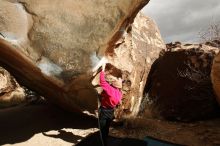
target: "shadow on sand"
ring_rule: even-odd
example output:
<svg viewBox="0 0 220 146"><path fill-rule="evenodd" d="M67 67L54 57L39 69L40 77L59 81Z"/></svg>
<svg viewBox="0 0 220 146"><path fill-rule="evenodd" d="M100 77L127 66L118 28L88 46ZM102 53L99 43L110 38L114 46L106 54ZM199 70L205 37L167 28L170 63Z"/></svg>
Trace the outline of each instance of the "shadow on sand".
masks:
<svg viewBox="0 0 220 146"><path fill-rule="evenodd" d="M4 109L0 109L0 145L9 144L13 144L22 142L26 141L36 134L39 133L43 133L43 135L50 137L59 138L67 142L76 143L78 139L82 139L82 137L75 135L70 132L67 132L60 129L64 128L83 129L96 128L98 127L96 118L83 115L79 115L67 112L60 109L47 103L39 103L41 104L36 104L23 106L19 106L11 108ZM58 130L59 134L57 135L51 135L44 133L51 130Z"/></svg>
<svg viewBox="0 0 220 146"><path fill-rule="evenodd" d="M64 130L58 130L59 134L47 134L43 132L42 134L45 136L54 138L58 138L70 143L78 143L78 140L83 138L83 137L76 135L75 135L71 132L67 132Z"/></svg>
<svg viewBox="0 0 220 146"><path fill-rule="evenodd" d="M65 128L85 130L91 128L98 128L98 123L96 118L81 114L76 114L65 111L59 108L48 103L37 103L39 104L34 104L23 106L19 106L11 108L4 109L0 109L0 145L9 144L14 144L24 142L28 140L36 134L41 133L45 136L55 138L61 139L74 145L79 146L102 146L100 138L100 134L99 131L91 134L84 138L78 135L74 135L72 132L68 132L61 129ZM118 138L109 136L108 141L108 146L147 146L147 143L145 141L136 139L128 138ZM47 132L52 130L56 130L59 134L48 134ZM79 142L77 141L82 140Z"/></svg>

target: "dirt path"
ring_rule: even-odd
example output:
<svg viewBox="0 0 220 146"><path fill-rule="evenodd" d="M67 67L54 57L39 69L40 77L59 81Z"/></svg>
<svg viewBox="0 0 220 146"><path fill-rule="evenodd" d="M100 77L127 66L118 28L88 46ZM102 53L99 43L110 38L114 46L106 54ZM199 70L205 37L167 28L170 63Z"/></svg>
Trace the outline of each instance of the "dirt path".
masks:
<svg viewBox="0 0 220 146"><path fill-rule="evenodd" d="M200 121L191 123L185 123L175 122L165 121L153 119L138 119L132 120L126 123L125 126L112 129L110 135L113 135L119 137L126 137L142 139L147 136L153 137L159 139L177 144L191 146L220 146L220 118L209 120L204 121Z"/></svg>

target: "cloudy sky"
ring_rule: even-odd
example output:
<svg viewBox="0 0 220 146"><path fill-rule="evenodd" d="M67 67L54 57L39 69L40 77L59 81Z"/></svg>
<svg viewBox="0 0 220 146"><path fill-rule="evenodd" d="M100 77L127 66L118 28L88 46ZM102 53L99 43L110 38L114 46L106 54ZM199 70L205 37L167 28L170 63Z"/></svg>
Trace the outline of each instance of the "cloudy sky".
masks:
<svg viewBox="0 0 220 146"><path fill-rule="evenodd" d="M200 30L205 30L212 23L219 23L220 21L220 0L150 0L150 1L147 6L146 5L142 11L148 16L149 16L155 20L160 30L161 34L163 38L166 43L177 41L186 42L196 42L200 41L198 33L202 31Z"/></svg>

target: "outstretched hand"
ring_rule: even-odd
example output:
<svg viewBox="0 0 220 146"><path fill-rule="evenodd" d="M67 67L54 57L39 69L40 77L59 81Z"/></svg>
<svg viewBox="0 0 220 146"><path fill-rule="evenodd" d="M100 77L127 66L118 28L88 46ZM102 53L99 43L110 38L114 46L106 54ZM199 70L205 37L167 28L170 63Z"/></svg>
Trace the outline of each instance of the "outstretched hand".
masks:
<svg viewBox="0 0 220 146"><path fill-rule="evenodd" d="M103 63L102 66L102 71L105 71L106 63Z"/></svg>
<svg viewBox="0 0 220 146"><path fill-rule="evenodd" d="M98 63L92 70L93 72L97 71L102 65L102 69L104 72L106 64L108 62L107 58L103 57Z"/></svg>

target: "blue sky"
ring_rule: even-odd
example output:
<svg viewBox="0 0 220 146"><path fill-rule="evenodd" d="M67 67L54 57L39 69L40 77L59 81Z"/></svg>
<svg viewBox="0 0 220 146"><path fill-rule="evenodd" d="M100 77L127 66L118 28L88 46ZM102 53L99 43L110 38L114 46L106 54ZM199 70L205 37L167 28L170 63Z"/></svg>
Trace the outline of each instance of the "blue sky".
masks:
<svg viewBox="0 0 220 146"><path fill-rule="evenodd" d="M163 38L166 43L178 41L191 43L195 43L200 41L199 36L199 32L206 30L211 23L220 23L220 0L151 0L143 9L144 14L154 19L158 26L160 30L161 34Z"/></svg>

